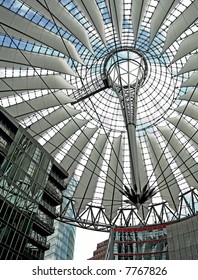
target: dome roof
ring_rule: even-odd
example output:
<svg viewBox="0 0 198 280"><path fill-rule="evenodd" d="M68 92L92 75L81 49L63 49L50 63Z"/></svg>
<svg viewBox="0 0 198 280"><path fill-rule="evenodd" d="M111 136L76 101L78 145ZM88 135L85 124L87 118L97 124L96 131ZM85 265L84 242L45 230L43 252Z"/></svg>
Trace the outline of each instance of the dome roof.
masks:
<svg viewBox="0 0 198 280"><path fill-rule="evenodd" d="M133 225L165 222L196 213L198 209L197 203L198 173L198 91L197 87L198 75L198 37L197 18L198 0L73 0L40 0L36 1L24 0L0 0L0 76L0 104L69 172L69 179L75 176L78 184L72 196L68 198L67 208L62 209L61 220L97 230L108 230L114 225ZM73 218L67 216L67 209L73 212Z"/></svg>

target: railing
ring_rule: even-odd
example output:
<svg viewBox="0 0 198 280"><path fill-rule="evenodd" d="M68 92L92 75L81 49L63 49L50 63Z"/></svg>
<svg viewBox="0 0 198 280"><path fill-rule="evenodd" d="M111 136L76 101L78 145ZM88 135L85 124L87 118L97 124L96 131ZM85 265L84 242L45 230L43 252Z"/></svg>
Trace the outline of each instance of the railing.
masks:
<svg viewBox="0 0 198 280"><path fill-rule="evenodd" d="M4 154L7 154L10 147L11 146L7 143L4 143L0 141L0 148L2 152L3 150Z"/></svg>
<svg viewBox="0 0 198 280"><path fill-rule="evenodd" d="M57 207L53 207L46 202L45 201L41 201L40 204L41 205L50 213L48 214L52 214L55 218L60 215L60 211L55 208Z"/></svg>
<svg viewBox="0 0 198 280"><path fill-rule="evenodd" d="M43 213L42 217L39 213L35 215L35 220L36 224L40 224L38 225L46 231L46 229L48 233L49 232L52 234L54 231L53 223L53 219L49 218L51 217L45 217L47 216Z"/></svg>
<svg viewBox="0 0 198 280"><path fill-rule="evenodd" d="M0 122L0 128L13 139L14 139L15 136L13 132L1 121Z"/></svg>
<svg viewBox="0 0 198 280"><path fill-rule="evenodd" d="M49 181L48 182L45 188L46 191L50 193L48 194L51 194L57 201L61 203L63 198L62 193L58 188Z"/></svg>
<svg viewBox="0 0 198 280"><path fill-rule="evenodd" d="M42 236L36 232L32 230L30 234L30 238L34 240L35 242L40 244L47 249L49 249L50 245L50 243L48 242L46 242L46 237Z"/></svg>
<svg viewBox="0 0 198 280"><path fill-rule="evenodd" d="M40 260L41 259L39 255L38 254L38 250L35 250L30 248L26 248L23 253L23 255L27 257L28 259L33 260Z"/></svg>
<svg viewBox="0 0 198 280"><path fill-rule="evenodd" d="M50 174L50 176L56 180L62 187L63 188L65 188L65 184L64 180L59 177L55 172L51 171Z"/></svg>

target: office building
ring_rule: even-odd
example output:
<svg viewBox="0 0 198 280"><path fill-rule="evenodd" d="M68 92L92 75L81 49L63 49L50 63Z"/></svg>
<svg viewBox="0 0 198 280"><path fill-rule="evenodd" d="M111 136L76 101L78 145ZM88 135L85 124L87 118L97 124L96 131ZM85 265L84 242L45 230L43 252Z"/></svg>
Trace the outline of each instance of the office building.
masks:
<svg viewBox="0 0 198 280"><path fill-rule="evenodd" d="M167 260L169 259L167 239L167 227L164 223L163 225L154 225L146 227L129 227L121 228L117 227L112 230L109 241L107 254L106 255L106 259L113 260Z"/></svg>
<svg viewBox="0 0 198 280"><path fill-rule="evenodd" d="M2 109L0 110L0 153L1 161L0 170L1 174L0 183L0 239L0 259L20 260L21 259L44 259L44 252L49 249L50 245L46 238L50 235L54 233L54 221L60 214L60 210L57 206L61 204L63 199L63 192L66 186L64 180L68 177L68 173L60 166L54 160L39 144Z"/></svg>
<svg viewBox="0 0 198 280"><path fill-rule="evenodd" d="M75 241L76 231L76 227L72 225L63 223L58 220L57 219L54 223L55 232L52 235L48 237L48 241L50 244L50 248L46 251L45 255L45 259L48 260L72 260L74 257ZM64 212L64 207L66 207L68 202L68 198L70 198L73 194L77 185L77 182L74 175L68 184L67 183L67 188L63 192L63 201L61 205L62 212L63 210ZM73 218L71 209L67 209L67 216L71 215L71 218Z"/></svg>
<svg viewBox="0 0 198 280"><path fill-rule="evenodd" d="M109 239L97 244L97 250L95 250L93 256L90 260L103 260L101 259L110 260L198 260L198 215L186 218L181 221L173 222L167 224L136 227L116 227L111 230Z"/></svg>
<svg viewBox="0 0 198 280"><path fill-rule="evenodd" d="M198 140L197 136L198 122L197 108L198 96L197 82L198 36L197 18L198 0L70 0L38 1L0 0L0 104L68 173L68 182L72 178L74 171L78 183L73 194L68 201L59 219L62 223L79 226L85 229L108 232L113 228L146 228L150 226L162 226L180 222L185 226L185 219L196 217L198 200ZM146 239L139 232L137 237L145 241L146 248ZM37 195L37 187L32 193Z"/></svg>
<svg viewBox="0 0 198 280"><path fill-rule="evenodd" d="M90 259L89 257L89 260L105 260L107 251L107 248L109 240L104 240L106 241L103 241L97 244L97 248L96 249L93 253L93 255Z"/></svg>

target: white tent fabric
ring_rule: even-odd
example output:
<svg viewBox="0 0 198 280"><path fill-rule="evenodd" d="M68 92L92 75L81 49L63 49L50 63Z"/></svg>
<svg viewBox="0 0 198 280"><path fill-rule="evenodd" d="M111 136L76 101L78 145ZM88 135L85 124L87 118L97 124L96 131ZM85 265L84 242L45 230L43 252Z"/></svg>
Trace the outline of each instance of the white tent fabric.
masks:
<svg viewBox="0 0 198 280"><path fill-rule="evenodd" d="M75 221L84 227L92 225L109 228L115 224L128 223L136 225L140 223L154 222L151 212L155 205L164 205L177 215L181 200L180 195L189 190L197 189L198 183L197 165L198 159L197 149L198 145L198 91L197 87L198 77L198 37L197 18L198 0L155 0L91 0L44 0L33 1L27 0L2 0L0 6L0 105L22 125L69 173L69 181L74 175L78 183L71 201L74 211ZM155 189L139 207L127 201L126 188L133 190L138 200L142 194L149 194L149 190ZM132 162L140 181L137 191L132 178ZM135 122L127 127L126 114L130 112L131 116L135 115ZM137 153L131 158L129 145L134 145Z"/></svg>

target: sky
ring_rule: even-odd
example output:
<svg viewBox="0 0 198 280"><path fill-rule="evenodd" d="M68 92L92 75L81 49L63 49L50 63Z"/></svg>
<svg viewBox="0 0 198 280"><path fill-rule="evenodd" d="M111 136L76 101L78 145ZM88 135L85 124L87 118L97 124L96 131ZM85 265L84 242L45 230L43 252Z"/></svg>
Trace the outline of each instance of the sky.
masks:
<svg viewBox="0 0 198 280"><path fill-rule="evenodd" d="M77 226L76 231L75 249L74 254L74 260L77 261L86 260L93 256L93 251L96 250L97 244L107 239L108 239L109 235L108 233L94 231L92 230L83 229L78 227Z"/></svg>

